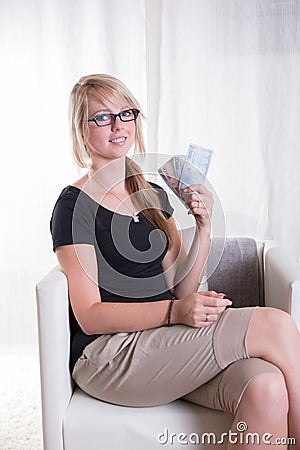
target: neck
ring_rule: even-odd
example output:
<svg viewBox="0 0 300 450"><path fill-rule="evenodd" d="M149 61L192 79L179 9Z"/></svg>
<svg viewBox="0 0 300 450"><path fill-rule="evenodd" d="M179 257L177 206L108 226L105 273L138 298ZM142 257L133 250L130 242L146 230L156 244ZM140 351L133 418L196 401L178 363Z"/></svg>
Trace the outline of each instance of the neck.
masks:
<svg viewBox="0 0 300 450"><path fill-rule="evenodd" d="M122 192L126 191L125 174L126 169L125 164L125 158L119 158L99 167L93 163L89 169L88 176L89 182L98 184L102 188L107 192L109 191Z"/></svg>

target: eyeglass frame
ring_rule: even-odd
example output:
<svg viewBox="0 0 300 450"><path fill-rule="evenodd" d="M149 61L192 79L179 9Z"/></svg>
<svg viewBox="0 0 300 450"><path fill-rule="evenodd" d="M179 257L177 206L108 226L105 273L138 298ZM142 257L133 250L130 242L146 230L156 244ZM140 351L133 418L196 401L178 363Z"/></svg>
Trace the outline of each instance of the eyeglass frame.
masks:
<svg viewBox="0 0 300 450"><path fill-rule="evenodd" d="M131 108L126 110L125 110L118 113L119 114L110 113L104 114L111 117L111 122L107 124L103 125L98 124L97 120L96 119L100 114L95 116L94 118L88 119L87 118L87 122L93 122L99 127L110 126L115 124L117 117L123 122L127 122L134 121L136 120L140 112L141 111L135 108ZM121 115L129 111L131 111L133 114L134 118L129 120L124 120L124 118L122 119Z"/></svg>

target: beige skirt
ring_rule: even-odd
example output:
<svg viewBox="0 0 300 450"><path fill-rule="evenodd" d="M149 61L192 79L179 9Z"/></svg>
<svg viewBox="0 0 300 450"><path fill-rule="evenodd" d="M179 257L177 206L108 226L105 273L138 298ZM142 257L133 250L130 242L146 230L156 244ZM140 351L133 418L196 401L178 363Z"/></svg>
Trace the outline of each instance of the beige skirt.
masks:
<svg viewBox="0 0 300 450"><path fill-rule="evenodd" d="M164 327L129 333L120 333L109 335L102 335L86 347L73 370L73 379L82 390L94 397L107 402L122 405L140 407L160 405L181 398L210 408L234 413L248 384L253 377L262 373L281 372L278 368L270 363L258 358L249 358L245 344L246 335L252 315L257 307L237 308L229 308L220 315L218 320L208 327L202 328L194 328L184 325L175 325L171 327Z"/></svg>

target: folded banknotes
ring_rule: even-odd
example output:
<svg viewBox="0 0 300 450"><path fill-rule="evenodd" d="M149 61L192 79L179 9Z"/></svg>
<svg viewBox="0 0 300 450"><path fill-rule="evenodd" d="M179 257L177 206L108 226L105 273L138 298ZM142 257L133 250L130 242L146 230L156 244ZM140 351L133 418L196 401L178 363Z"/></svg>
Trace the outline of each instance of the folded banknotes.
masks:
<svg viewBox="0 0 300 450"><path fill-rule="evenodd" d="M210 165L213 152L212 150L194 144L190 144L186 155L175 155L172 157L158 169L159 173L169 187L183 202L186 205L187 194L182 191L187 187L198 184L204 184L208 170Z"/></svg>

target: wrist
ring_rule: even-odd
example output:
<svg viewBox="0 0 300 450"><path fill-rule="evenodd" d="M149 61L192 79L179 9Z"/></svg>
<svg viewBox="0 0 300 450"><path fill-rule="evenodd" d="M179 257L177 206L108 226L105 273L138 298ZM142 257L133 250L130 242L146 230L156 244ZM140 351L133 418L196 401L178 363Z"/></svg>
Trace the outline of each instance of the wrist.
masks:
<svg viewBox="0 0 300 450"><path fill-rule="evenodd" d="M174 298L172 301L171 299L172 305L170 319L170 325L168 326L174 325L178 323L180 323L178 319L178 303L179 305L178 299ZM171 307L171 302L170 305ZM170 312L170 307L169 310Z"/></svg>
<svg viewBox="0 0 300 450"><path fill-rule="evenodd" d="M201 237L205 237L210 238L211 232L211 227L210 225L208 226L198 226L197 229L198 233Z"/></svg>
<svg viewBox="0 0 300 450"><path fill-rule="evenodd" d="M175 299L176 298L172 298L169 303L168 314L167 320L167 324L169 327L173 324L172 317L173 307Z"/></svg>

